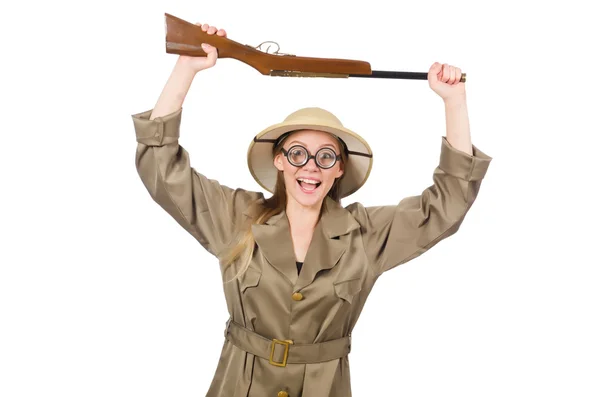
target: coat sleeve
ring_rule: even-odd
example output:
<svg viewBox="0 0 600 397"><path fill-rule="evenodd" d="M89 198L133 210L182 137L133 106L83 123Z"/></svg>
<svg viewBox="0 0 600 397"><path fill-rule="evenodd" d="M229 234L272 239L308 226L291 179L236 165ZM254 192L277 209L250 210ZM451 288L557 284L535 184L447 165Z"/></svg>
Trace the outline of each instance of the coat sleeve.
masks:
<svg viewBox="0 0 600 397"><path fill-rule="evenodd" d="M377 275L394 268L417 257L441 241L457 232L466 214L475 200L492 158L473 145L473 156L452 147L443 136L439 164L433 172L433 184L428 187L419 195L405 198L396 205L386 206L364 207L359 204L353 210L355 217L362 226L365 249Z"/></svg>
<svg viewBox="0 0 600 397"><path fill-rule="evenodd" d="M191 167L189 154L179 143L182 108L168 115L150 120L152 110L132 115L137 143L135 161L138 174L153 200L159 205L199 242L207 251L218 257L233 237L243 217L243 213L250 202L261 198L263 194L237 189L232 189L206 177Z"/></svg>

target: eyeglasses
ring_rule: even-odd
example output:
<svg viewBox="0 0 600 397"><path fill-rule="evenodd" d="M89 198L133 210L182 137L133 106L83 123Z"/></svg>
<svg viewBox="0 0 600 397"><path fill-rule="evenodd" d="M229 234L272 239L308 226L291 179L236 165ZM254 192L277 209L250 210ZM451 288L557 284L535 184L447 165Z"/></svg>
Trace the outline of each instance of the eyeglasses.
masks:
<svg viewBox="0 0 600 397"><path fill-rule="evenodd" d="M281 149L291 165L298 167L304 166L311 159L315 159L315 162L319 168L326 169L332 168L336 163L337 161L341 160L341 155L337 155L333 149L325 147L318 150L314 156L309 153L307 149L300 145L293 146L287 151L283 148Z"/></svg>

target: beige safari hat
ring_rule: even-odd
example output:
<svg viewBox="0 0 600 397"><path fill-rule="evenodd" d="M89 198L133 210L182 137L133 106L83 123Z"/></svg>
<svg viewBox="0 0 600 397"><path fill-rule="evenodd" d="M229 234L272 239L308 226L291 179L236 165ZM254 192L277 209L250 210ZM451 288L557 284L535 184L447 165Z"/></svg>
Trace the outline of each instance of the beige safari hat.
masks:
<svg viewBox="0 0 600 397"><path fill-rule="evenodd" d="M355 192L364 185L371 171L373 158L371 149L367 142L358 134L344 127L338 118L326 110L316 107L311 107L298 110L287 116L283 122L268 127L255 136L248 149L248 164L250 172L259 185L270 192L274 192L278 170L274 165L272 152L273 148L283 136L296 130L309 129L331 133L341 140L348 155L348 160L345 166L344 175L340 183L341 196L345 197Z"/></svg>

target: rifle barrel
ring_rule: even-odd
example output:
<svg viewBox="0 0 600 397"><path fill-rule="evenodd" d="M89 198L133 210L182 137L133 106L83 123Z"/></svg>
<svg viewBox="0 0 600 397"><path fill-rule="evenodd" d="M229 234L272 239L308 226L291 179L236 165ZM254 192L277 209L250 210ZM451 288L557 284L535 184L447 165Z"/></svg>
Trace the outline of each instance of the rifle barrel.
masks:
<svg viewBox="0 0 600 397"><path fill-rule="evenodd" d="M427 80L428 73L420 72L412 72L390 71L381 71L373 70L370 75L366 74L348 74L349 77L375 78L383 78L402 79L423 80ZM461 82L466 82L466 73L462 73Z"/></svg>

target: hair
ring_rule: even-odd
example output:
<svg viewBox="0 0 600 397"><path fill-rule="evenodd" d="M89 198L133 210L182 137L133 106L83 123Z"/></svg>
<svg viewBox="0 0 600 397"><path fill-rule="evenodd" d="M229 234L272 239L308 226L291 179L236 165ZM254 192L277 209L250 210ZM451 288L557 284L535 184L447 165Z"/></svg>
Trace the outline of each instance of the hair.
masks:
<svg viewBox="0 0 600 397"><path fill-rule="evenodd" d="M283 171L278 171L274 191L271 197L252 203L250 213L253 214L240 231L238 240L235 246L230 249L221 260L224 269L239 260L243 263L242 267L234 277L226 282L227 283L239 278L246 271L249 266L255 250L256 244L251 228L253 224L264 224L268 219L286 209L287 203L287 192L283 175ZM339 204L341 201L341 194L340 183L346 173L343 173L342 176L336 179L327 194L331 198ZM280 153L286 141L291 134L300 130L296 130L287 133L283 135L274 143L272 153L273 158ZM346 166L348 157L347 148L344 142L338 137L332 134L339 143L342 167ZM320 218L324 210L325 205L321 205Z"/></svg>

